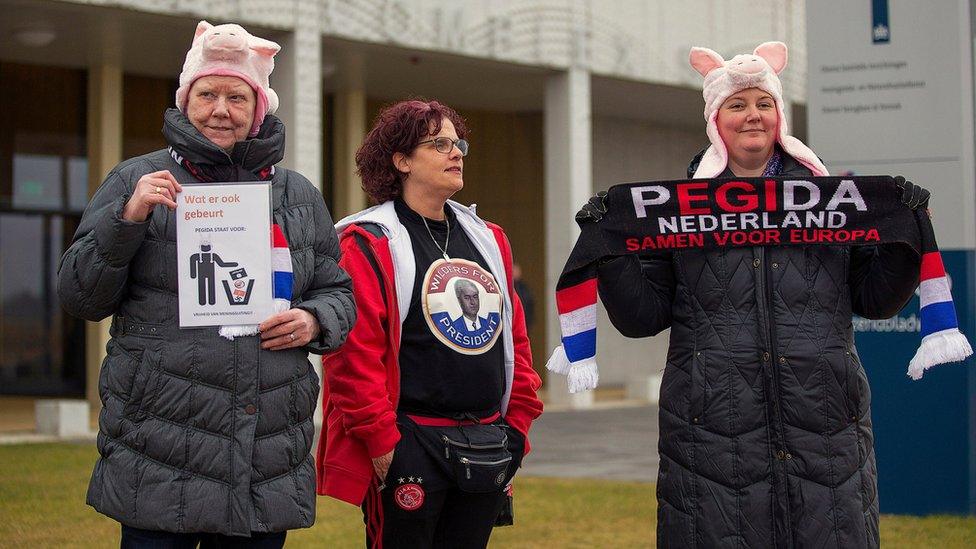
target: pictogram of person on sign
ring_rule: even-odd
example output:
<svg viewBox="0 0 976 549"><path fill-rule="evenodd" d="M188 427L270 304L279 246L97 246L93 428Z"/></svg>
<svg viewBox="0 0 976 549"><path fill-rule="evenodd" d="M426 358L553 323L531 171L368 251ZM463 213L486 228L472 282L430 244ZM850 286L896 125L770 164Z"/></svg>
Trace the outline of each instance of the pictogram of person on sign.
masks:
<svg viewBox="0 0 976 549"><path fill-rule="evenodd" d="M200 245L201 252L192 254L190 258L190 277L198 279L198 299L199 305L212 305L216 304L215 279L215 265L222 267L235 267L239 264L235 262L225 262L215 253L211 252L211 246L207 241Z"/></svg>

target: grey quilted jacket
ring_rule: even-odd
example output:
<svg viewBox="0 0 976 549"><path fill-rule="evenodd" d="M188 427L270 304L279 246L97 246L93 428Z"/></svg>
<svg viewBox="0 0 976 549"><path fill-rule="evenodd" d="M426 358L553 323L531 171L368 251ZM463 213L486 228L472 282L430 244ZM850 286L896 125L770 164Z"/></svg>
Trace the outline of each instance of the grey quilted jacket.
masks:
<svg viewBox="0 0 976 549"><path fill-rule="evenodd" d="M664 548L876 547L879 543L876 470L870 412L870 389L854 345L852 312L874 319L892 316L907 302L917 284L920 260L912 251L898 246L745 247L718 251L687 251L617 259L599 267L599 293L613 323L625 336L643 337L671 328L669 350L661 388L659 413L658 546ZM784 155L784 175L810 175L806 168Z"/></svg>
<svg viewBox="0 0 976 549"><path fill-rule="evenodd" d="M177 274L174 213L159 205L145 223L123 222L121 212L139 178L146 173L168 169L183 186L198 182L164 149L123 162L110 173L89 204L72 243L61 260L58 289L62 305L72 315L95 321L113 314L110 342L100 371L99 390L102 405L97 443L100 456L92 475L86 500L97 510L129 526L155 530L243 535L311 526L315 516L315 472L310 452L319 381L306 355L333 350L343 342L355 318L350 279L338 266L339 247L333 224L320 192L298 173L278 168L272 182L273 220L281 226L289 243L294 271L293 306L307 310L318 319L322 336L305 348L277 351L261 351L259 336L222 339L215 328L178 329ZM183 115L171 108L164 120L166 140L196 165L222 166L227 180L256 179L251 173L282 160L285 129L277 119L269 115L259 136L238 144L229 156L196 131Z"/></svg>

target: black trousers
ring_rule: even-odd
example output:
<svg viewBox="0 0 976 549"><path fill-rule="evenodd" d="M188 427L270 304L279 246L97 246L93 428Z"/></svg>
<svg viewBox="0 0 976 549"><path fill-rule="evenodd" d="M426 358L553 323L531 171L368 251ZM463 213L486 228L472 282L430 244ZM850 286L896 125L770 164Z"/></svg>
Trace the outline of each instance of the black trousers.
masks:
<svg viewBox="0 0 976 549"><path fill-rule="evenodd" d="M419 441L414 430L421 427L405 425L398 420L402 437L396 447L392 463L384 483L375 478L368 491L362 507L366 529L366 547L370 549L422 548L459 548L470 549L486 547L497 517L508 498L503 486L497 492L471 493L462 491Z"/></svg>
<svg viewBox="0 0 976 549"><path fill-rule="evenodd" d="M123 525L121 527L121 549L196 549L199 545L200 549L281 549L284 545L287 532L264 533L254 532L251 537L242 537L205 533L177 533L162 531L146 530Z"/></svg>

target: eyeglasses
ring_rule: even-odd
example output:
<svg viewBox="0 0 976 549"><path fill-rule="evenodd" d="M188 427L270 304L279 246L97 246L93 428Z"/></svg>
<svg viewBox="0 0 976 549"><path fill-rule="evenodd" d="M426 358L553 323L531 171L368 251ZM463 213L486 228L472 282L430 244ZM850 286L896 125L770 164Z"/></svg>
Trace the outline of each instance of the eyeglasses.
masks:
<svg viewBox="0 0 976 549"><path fill-rule="evenodd" d="M416 145L420 145L428 143L433 143L436 151L445 154L450 154L455 146L460 150L462 157L467 155L469 149L469 145L467 141L463 139L454 140L448 137L438 137L436 138L420 142Z"/></svg>

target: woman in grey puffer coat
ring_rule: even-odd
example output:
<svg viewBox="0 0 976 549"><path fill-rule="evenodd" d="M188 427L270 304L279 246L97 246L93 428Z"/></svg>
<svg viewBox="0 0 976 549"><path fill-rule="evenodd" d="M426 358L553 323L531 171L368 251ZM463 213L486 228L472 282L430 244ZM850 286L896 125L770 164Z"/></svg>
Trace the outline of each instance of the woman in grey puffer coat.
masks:
<svg viewBox="0 0 976 549"><path fill-rule="evenodd" d="M191 544L209 539L201 534L250 537L254 542L281 546L288 529L311 526L315 517L315 470L310 452L319 380L306 354L330 352L342 344L355 319L350 278L338 267L339 249L334 226L320 192L301 175L275 166L284 156L284 126L266 110L275 107L267 83L268 64L230 59L215 69L211 61L191 67L189 54L177 106L165 112L163 134L171 147L125 161L112 170L91 201L59 269L59 293L63 307L71 314L94 321L113 315L111 336L100 374L99 458L88 491L88 504L122 523L122 546L139 547L162 540ZM293 266L292 308L266 319L258 336L220 338L217 328L179 329L175 202L181 187L204 181L271 180L273 219L287 239ZM206 40L210 27L201 22L196 38Z"/></svg>
<svg viewBox="0 0 976 549"><path fill-rule="evenodd" d="M599 294L615 327L626 337L644 337L671 327L668 355L660 391L657 547L694 548L732 547L753 548L863 548L879 546L877 477L870 410L871 392L855 348L851 314L872 318L890 318L907 302L918 283L920 257L906 246L777 246L681 251L617 258L598 267ZM803 144L787 134L778 74L786 63L786 47L780 43L767 43L726 63L712 50L693 49L692 64L706 76L704 93L711 146L694 160L687 176L699 178L728 177L827 176L823 163ZM907 181L903 202L919 208L921 190ZM599 195L578 214L583 220L600 218Z"/></svg>

